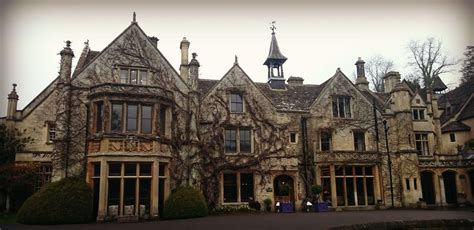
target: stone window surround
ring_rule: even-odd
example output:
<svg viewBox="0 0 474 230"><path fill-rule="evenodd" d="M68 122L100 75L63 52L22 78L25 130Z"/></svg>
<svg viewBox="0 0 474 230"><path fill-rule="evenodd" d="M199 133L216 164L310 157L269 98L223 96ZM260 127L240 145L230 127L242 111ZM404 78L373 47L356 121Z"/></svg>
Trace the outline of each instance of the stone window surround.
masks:
<svg viewBox="0 0 474 230"><path fill-rule="evenodd" d="M225 205L242 204L248 204L248 202L246 201L241 202L241 174L252 174L253 176L253 197L255 200L255 192L256 188L255 183L255 176L254 172L250 171L241 171L237 172L233 171L227 171L229 172L225 172L221 173L220 178L220 196L221 204ZM225 202L224 199L224 174L235 174L237 178L236 180L237 198L237 202Z"/></svg>
<svg viewBox="0 0 474 230"><path fill-rule="evenodd" d="M323 152L331 152L333 150L332 141L332 130L330 129L321 129L319 132L319 150ZM322 146L323 144L322 137L322 133L326 132L329 136L329 149L327 150L323 150Z"/></svg>
<svg viewBox="0 0 474 230"><path fill-rule="evenodd" d="M425 111L427 109L423 108L412 108L412 120L415 121L427 121Z"/></svg>
<svg viewBox="0 0 474 230"><path fill-rule="evenodd" d="M92 123L92 129L94 133L106 132L109 133L123 133L128 134L155 135L164 136L160 134L163 130L161 126L164 124L160 122L159 127L155 127L156 125L156 121L160 121L159 114L155 114L156 108L159 112L163 108L165 108L165 127L164 129L165 133L164 135L166 139L170 139L171 113L171 107L169 104L158 101L143 102L139 101L124 100L112 98L104 98L106 99L96 100L92 101L93 106ZM127 103L139 105L138 110L137 122L138 124L137 131L126 131L127 109ZM122 104L121 132L113 131L111 130L112 122L112 112L114 104ZM142 106L151 106L151 132L143 132L141 127L142 123ZM96 103L103 103L104 114L106 114L103 120L106 123L102 125L102 131L96 130L97 114L97 110ZM107 109L106 103L109 107Z"/></svg>
<svg viewBox="0 0 474 230"><path fill-rule="evenodd" d="M429 147L429 140L428 133L424 132L415 132L415 149L416 147L417 151L421 151L418 154L422 156L431 156L430 150ZM418 143L420 143L420 149L418 149Z"/></svg>
<svg viewBox="0 0 474 230"><path fill-rule="evenodd" d="M224 144L224 150L226 154L231 154L229 155L236 154L250 154L254 153L254 132L252 128L248 127L228 127L224 130L223 134ZM250 132L250 152L241 152L240 149L240 132L241 128L243 130L249 130ZM234 152L230 152L226 151L226 134L225 134L227 130L235 130L236 132L236 151Z"/></svg>
<svg viewBox="0 0 474 230"><path fill-rule="evenodd" d="M148 69L143 67L129 66L117 66L118 76L117 82L122 84L141 85L149 85L151 73L153 73ZM136 82L134 83L132 82L131 75L131 71L133 71L133 70L137 71ZM128 82L123 82L122 77L122 71L127 71L127 77L126 81ZM142 80L142 76L140 75L144 72L146 72L146 79L144 83Z"/></svg>
<svg viewBox="0 0 474 230"><path fill-rule="evenodd" d="M56 137L56 125L54 121L47 121L46 120L45 125L47 129L46 138L46 144L53 144Z"/></svg>
<svg viewBox="0 0 474 230"><path fill-rule="evenodd" d="M232 113L244 113L246 112L244 95L245 95L244 91L232 90L231 89L228 93L228 97L227 95L228 101L229 111ZM239 95L241 97L241 101L242 111L233 111L232 108L232 103L235 103L232 100L232 95Z"/></svg>
<svg viewBox="0 0 474 230"><path fill-rule="evenodd" d="M289 143L292 144L297 144L299 140L299 136L297 131L290 131L289 134ZM294 141L292 141L292 135L294 135Z"/></svg>
<svg viewBox="0 0 474 230"><path fill-rule="evenodd" d="M353 113L353 104L352 106L353 97L348 95L334 95L330 96L331 101L330 105L331 105L332 116L333 118L346 119L351 119L353 116L352 111ZM339 107L340 103L339 100L343 99L343 103L344 113L342 117L340 113L341 112ZM348 107L349 111L345 111ZM334 112L337 112L337 115L334 114ZM336 105L334 105L334 102L336 102ZM346 105L348 101L349 105Z"/></svg>
<svg viewBox="0 0 474 230"><path fill-rule="evenodd" d="M367 144L366 138L367 138L365 134L366 134L366 130L357 129L353 129L355 130L352 130L353 135L354 147L354 151L359 152L363 152L367 151L367 147L366 142ZM362 134L362 140L363 142L362 149L360 149L359 150L358 145L356 145L356 134Z"/></svg>

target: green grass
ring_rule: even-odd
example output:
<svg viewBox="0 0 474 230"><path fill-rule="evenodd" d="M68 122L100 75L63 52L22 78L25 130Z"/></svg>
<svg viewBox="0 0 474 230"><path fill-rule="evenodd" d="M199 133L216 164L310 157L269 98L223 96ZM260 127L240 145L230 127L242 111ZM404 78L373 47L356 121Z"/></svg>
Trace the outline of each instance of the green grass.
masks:
<svg viewBox="0 0 474 230"><path fill-rule="evenodd" d="M0 213L0 224L9 224L16 223L16 215L12 213Z"/></svg>

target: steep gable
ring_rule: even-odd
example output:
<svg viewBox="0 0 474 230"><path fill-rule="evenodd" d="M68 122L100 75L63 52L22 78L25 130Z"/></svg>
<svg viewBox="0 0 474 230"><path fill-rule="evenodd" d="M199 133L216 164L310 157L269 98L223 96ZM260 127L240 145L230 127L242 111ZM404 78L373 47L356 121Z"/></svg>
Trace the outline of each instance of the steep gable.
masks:
<svg viewBox="0 0 474 230"><path fill-rule="evenodd" d="M73 84L81 86L88 87L103 83L117 83L119 80L119 67L134 67L148 69L152 73L150 83L152 85L158 86L169 89L171 86L165 82L173 83L182 90L189 90L186 83L153 43L138 25L135 21L129 26L115 39L99 53L90 52L85 57L83 66L76 70L73 79Z"/></svg>

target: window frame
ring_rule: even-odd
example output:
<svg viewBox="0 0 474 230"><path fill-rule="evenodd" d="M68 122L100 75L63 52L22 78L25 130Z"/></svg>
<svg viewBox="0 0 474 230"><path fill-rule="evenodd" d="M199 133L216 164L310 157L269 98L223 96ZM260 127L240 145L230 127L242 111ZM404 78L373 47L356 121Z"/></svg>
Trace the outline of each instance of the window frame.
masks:
<svg viewBox="0 0 474 230"><path fill-rule="evenodd" d="M244 101L244 97L243 93L239 92L230 92L229 97L229 111L232 113L244 113L245 111ZM235 102L233 101L234 97L233 96L235 95L240 97L240 102ZM241 111L237 110L234 110L233 107L234 103L236 105L241 105L238 107L242 110Z"/></svg>
<svg viewBox="0 0 474 230"><path fill-rule="evenodd" d="M221 191L221 200L223 205L230 204L243 203L247 203L252 200L255 200L255 192L256 188L255 183L255 174L254 172L250 172L244 171L246 172L225 172L221 173L221 181L220 185ZM247 176L251 175L251 188L251 193L249 197L248 195L248 199L243 198L242 195L243 186L242 175L247 175ZM235 188L236 199L231 201L226 201L226 186L230 186L234 188ZM235 184L233 185L229 184L225 185L225 179L224 181L225 175L234 175L235 177Z"/></svg>
<svg viewBox="0 0 474 230"><path fill-rule="evenodd" d="M348 119L352 118L352 105L351 100L352 102L352 98L351 96L341 95L333 95L332 98L332 104L331 102L332 108L332 113L334 118L337 118Z"/></svg>
<svg viewBox="0 0 474 230"><path fill-rule="evenodd" d="M332 151L332 132L329 130L320 130L319 134L319 143L320 143L319 147L320 151L324 152L328 152ZM327 144L329 145L327 151L325 148L323 151L323 133L326 133L328 135L328 139L327 143L325 140L324 144L328 143Z"/></svg>
<svg viewBox="0 0 474 230"><path fill-rule="evenodd" d="M57 131L55 122L53 121L50 121L46 122L47 133L46 134L46 142L47 144L51 144L54 143L55 139L56 139L56 135Z"/></svg>
<svg viewBox="0 0 474 230"><path fill-rule="evenodd" d="M297 144L298 142L298 132L290 132L289 135L289 143L292 144ZM294 135L294 141L292 141L292 135Z"/></svg>
<svg viewBox="0 0 474 230"><path fill-rule="evenodd" d="M428 133L415 133L415 147L418 152L418 155L425 156L431 156L430 150L429 147L429 140ZM420 145L420 149L418 148Z"/></svg>
<svg viewBox="0 0 474 230"><path fill-rule="evenodd" d="M452 132L450 133L449 134L450 141L451 143L456 142L456 137L454 132Z"/></svg>
<svg viewBox="0 0 474 230"><path fill-rule="evenodd" d="M357 152L363 152L367 151L367 149L365 137L365 131L361 130L353 130L353 134L354 150ZM359 149L360 146L359 143L360 140L362 140L362 149ZM361 135L359 136L357 138L357 135Z"/></svg>
<svg viewBox="0 0 474 230"><path fill-rule="evenodd" d="M415 121L426 121L425 110L425 108L412 108L412 120Z"/></svg>
<svg viewBox="0 0 474 230"><path fill-rule="evenodd" d="M141 67L133 67L119 66L118 69L119 74L118 83L132 85L149 85L151 72L149 69ZM132 75L132 71L136 72L135 80L133 82ZM146 73L145 81L142 80L142 73ZM126 78L123 77L123 73L125 73L126 71Z"/></svg>
<svg viewBox="0 0 474 230"><path fill-rule="evenodd" d="M233 127L229 127L224 130L224 152L227 154L249 154L253 153L253 130L249 127L243 127L237 128ZM248 131L249 133L249 139L248 141L250 146L249 147L249 151L246 150L242 151L241 146L242 145L241 140L241 131ZM232 150L227 147L228 146L227 142L232 142L232 140L235 144L235 151ZM235 133L235 140L231 139L232 138L227 138L228 130L229 132L234 131Z"/></svg>

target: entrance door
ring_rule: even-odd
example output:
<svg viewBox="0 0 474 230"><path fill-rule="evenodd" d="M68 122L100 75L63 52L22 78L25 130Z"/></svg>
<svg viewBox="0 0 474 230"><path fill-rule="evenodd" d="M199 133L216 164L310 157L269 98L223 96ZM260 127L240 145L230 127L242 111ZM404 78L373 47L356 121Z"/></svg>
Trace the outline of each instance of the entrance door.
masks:
<svg viewBox="0 0 474 230"><path fill-rule="evenodd" d="M447 171L442 174L444 183L444 187L445 191L446 202L449 204L456 204L457 202L457 198L456 179L456 173L452 171Z"/></svg>
<svg viewBox="0 0 474 230"><path fill-rule="evenodd" d="M421 173L421 178L422 192L424 201L428 204L435 204L435 198L434 183L433 179L434 181L433 173L428 171L424 171L422 172Z"/></svg>
<svg viewBox="0 0 474 230"><path fill-rule="evenodd" d="M274 178L274 187L275 203L278 202L286 202L290 201L294 202L294 183L293 178L287 175L281 175ZM289 189L288 193L285 191Z"/></svg>

